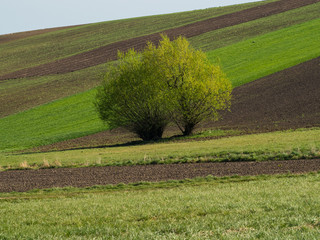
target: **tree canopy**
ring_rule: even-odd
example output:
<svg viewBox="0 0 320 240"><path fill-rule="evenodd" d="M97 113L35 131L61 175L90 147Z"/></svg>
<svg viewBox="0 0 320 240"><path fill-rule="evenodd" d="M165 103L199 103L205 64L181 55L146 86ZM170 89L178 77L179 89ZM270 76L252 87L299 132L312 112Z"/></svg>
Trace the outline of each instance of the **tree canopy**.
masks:
<svg viewBox="0 0 320 240"><path fill-rule="evenodd" d="M152 140L161 138L165 128L170 122L174 122L185 136L191 134L197 124L205 120L217 120L220 111L229 108L231 97L231 84L224 74L219 66L211 64L203 52L192 48L186 38L180 37L171 42L168 37L164 36L157 46L149 42L143 51L139 53L132 49L125 53L118 53L119 60L107 73L102 85L99 89L96 99L96 106L101 119L112 127L125 127L136 134L144 140Z"/></svg>

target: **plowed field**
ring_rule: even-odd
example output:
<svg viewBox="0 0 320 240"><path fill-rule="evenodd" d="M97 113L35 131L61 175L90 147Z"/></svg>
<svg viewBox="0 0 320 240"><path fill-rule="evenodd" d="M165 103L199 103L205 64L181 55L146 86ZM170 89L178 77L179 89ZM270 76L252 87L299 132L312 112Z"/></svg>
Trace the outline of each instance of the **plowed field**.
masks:
<svg viewBox="0 0 320 240"><path fill-rule="evenodd" d="M118 50L125 51L130 48L134 48L137 50L141 50L145 45L149 41L156 44L160 38L160 34L158 33L135 38L110 44L90 51L52 62L34 67L21 70L1 76L0 75L0 80L36 76L42 76L52 74L58 74L70 72L101 64L116 59ZM320 0L280 0L280 1L269 3L262 6L255 7L238 12L224 15L222 16L209 19L184 26L168 30L163 32L171 38L179 36L192 37L214 30L239 24L261 18L276 14L311 4L319 2Z"/></svg>
<svg viewBox="0 0 320 240"><path fill-rule="evenodd" d="M211 163L181 164L177 164L134 166L125 166L119 167L115 166L105 167L77 168L30 170L23 170L0 172L0 192L22 191L26 191L37 188L37 189L59 187L65 187L69 186L78 187L85 187L97 185L101 185L147 181L152 182L170 180L178 180L188 178L202 177L210 175L216 176L247 175L275 174L294 173L304 173L320 170L320 159L312 160L277 161L265 162L233 162Z"/></svg>
<svg viewBox="0 0 320 240"><path fill-rule="evenodd" d="M239 87L234 90L231 112L225 114L222 120L215 123L208 124L208 126L215 127L249 129L253 129L265 131L317 126L320 126L320 57L309 61L268 76Z"/></svg>

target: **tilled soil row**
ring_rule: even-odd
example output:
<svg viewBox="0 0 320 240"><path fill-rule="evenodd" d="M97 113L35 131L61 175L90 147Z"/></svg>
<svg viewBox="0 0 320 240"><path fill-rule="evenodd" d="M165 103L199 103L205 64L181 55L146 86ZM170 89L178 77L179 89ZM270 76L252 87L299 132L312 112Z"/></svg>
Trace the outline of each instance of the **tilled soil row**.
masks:
<svg viewBox="0 0 320 240"><path fill-rule="evenodd" d="M230 112L225 112L222 117L221 121L210 123L211 127L228 128L259 129L269 131L296 128L320 126L320 57L308 61L276 73L267 76L234 89L233 94L233 98Z"/></svg>
<svg viewBox="0 0 320 240"><path fill-rule="evenodd" d="M47 75L52 74L59 74L71 72L93 66L117 59L117 54L118 50L122 51L126 51L131 48L138 50L143 49L148 41L157 44L161 38L159 33L143 36L114 43L86 52L52 62L34 67L21 70L1 76L0 75L0 80ZM172 38L179 36L192 37L211 31L247 22L276 14L315 3L319 2L320 0L279 0L281 1L274 2L233 13L201 21L176 28L161 32Z"/></svg>
<svg viewBox="0 0 320 240"><path fill-rule="evenodd" d="M250 175L273 174L295 173L295 174L320 171L320 159L311 159L309 160L295 160L277 161L255 162L222 162L183 164L144 165L130 166L89 167L85 168L65 168L51 169L29 170L21 170L0 172L0 192L9 192L16 191L21 192L33 189L39 189L70 186L75 187L87 187L97 185L102 185L124 183L131 183L143 181L153 182L171 180L179 180L188 178L203 177L210 175L217 176L226 176L239 175L243 176Z"/></svg>

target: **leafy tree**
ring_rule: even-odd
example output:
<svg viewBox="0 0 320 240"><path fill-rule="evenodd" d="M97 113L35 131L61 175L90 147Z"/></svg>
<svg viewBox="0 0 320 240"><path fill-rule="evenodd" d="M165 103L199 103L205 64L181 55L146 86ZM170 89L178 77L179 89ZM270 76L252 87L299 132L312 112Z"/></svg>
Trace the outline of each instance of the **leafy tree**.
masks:
<svg viewBox="0 0 320 240"><path fill-rule="evenodd" d="M161 79L167 83L168 90L171 91L171 103L175 106L172 106L173 111L171 115L172 119L177 125L184 135L190 135L197 124L205 120L217 120L219 117L219 111L227 109L230 105L231 93L232 89L231 84L227 79L219 66L214 65L209 62L205 54L201 51L193 49L185 38L179 37L174 41L170 41L169 37L164 37L156 50L155 46L152 50L155 61L151 64L157 64L159 73L162 74Z"/></svg>
<svg viewBox="0 0 320 240"><path fill-rule="evenodd" d="M144 56L147 52L140 54L133 50L129 50L126 54L122 53L118 54L119 59L118 64L112 67L108 72L102 86L98 91L96 99L96 106L102 120L106 121L109 126L113 128L122 126L135 133L144 140L155 140L161 138L164 130L170 120L169 116L170 112L167 102L169 101L164 83L156 75L157 71L153 71L156 66L149 64L148 59Z"/></svg>
<svg viewBox="0 0 320 240"><path fill-rule="evenodd" d="M111 127L123 126L135 133L144 140L152 140L161 138L165 128L171 121L176 123L185 136L191 134L196 125L202 121L211 119L217 120L219 111L229 108L231 95L231 85L219 67L211 64L204 53L193 49L185 38L180 37L173 41L164 35L158 46L149 43L140 54L132 50L125 53L119 53L119 62L113 66L107 74L103 86L99 89L96 100L96 105L101 118L107 122Z"/></svg>

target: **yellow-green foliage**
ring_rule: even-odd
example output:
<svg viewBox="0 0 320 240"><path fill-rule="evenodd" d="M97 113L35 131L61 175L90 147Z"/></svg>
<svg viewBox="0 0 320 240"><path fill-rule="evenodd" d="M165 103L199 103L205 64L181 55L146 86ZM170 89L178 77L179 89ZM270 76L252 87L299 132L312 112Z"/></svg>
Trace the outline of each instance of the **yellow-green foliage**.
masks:
<svg viewBox="0 0 320 240"><path fill-rule="evenodd" d="M118 64L113 67L107 74L102 88L98 91L96 105L99 113L102 120L106 121L112 127L124 126L136 134L144 140L149 140L161 138L165 127L169 121L168 97L164 87L164 83L156 74L158 72L153 69L157 66L150 63L146 55L147 51L139 55L135 50L131 50L124 54L119 52L119 59Z"/></svg>
<svg viewBox="0 0 320 240"><path fill-rule="evenodd" d="M108 72L103 86L98 92L96 104L100 117L113 127L124 126L136 133L144 140L150 140L161 138L164 129L170 121L174 121L182 131L184 135L189 135L197 124L206 119L217 119L219 110L223 110L229 106L230 102L231 85L222 72L219 66L215 66L210 63L203 52L192 49L186 39L181 37L173 41L164 36L158 47L150 43L140 54L133 50L119 54L119 62Z"/></svg>
<svg viewBox="0 0 320 240"><path fill-rule="evenodd" d="M231 83L226 78L219 66L211 64L208 60L204 52L193 49L185 38L179 37L174 41L170 41L169 37L164 37L158 48L152 51L159 55L156 58L162 78L166 81L170 91L172 92L171 96L173 100L174 110L171 115L174 121L185 135L189 135L198 123L206 119L210 119L214 120L218 118L218 111L226 109L230 104Z"/></svg>

